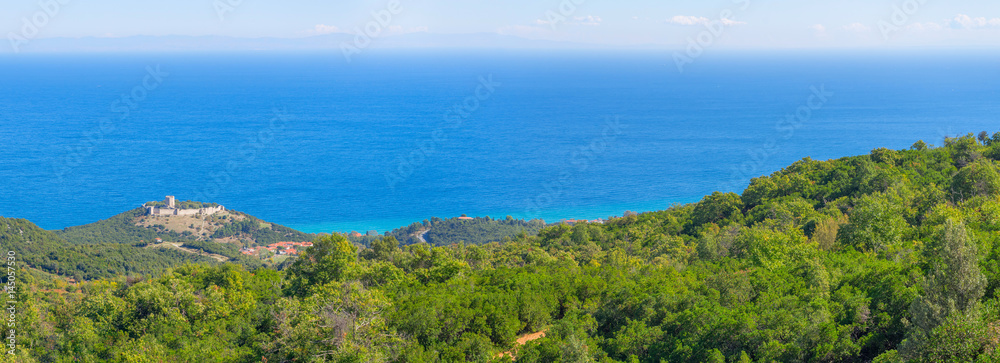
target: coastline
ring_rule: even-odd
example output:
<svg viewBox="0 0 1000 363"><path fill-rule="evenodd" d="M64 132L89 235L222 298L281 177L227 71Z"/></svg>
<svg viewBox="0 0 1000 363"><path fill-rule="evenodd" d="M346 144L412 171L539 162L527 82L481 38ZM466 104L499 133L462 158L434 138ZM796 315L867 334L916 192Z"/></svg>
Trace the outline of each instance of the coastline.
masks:
<svg viewBox="0 0 1000 363"><path fill-rule="evenodd" d="M611 216L621 216L627 211L640 213L664 210L675 204L687 204L699 201L703 196L689 200L680 200L641 202L585 207L570 207L556 208L538 212L533 215L528 215L522 210L516 213L506 213L498 211L479 214L472 212L464 213L471 217L489 217L495 219L504 219L508 215L517 219L542 219L547 223L557 223L562 220L575 219L585 219L590 220L600 218L606 219ZM459 217L460 213L453 215L440 215L426 216L422 218L405 218L359 221L338 221L307 223L284 223L276 220L275 222L305 233L327 233L334 232L347 233L353 231L364 233L370 230L375 230L380 234L434 217L445 218Z"/></svg>

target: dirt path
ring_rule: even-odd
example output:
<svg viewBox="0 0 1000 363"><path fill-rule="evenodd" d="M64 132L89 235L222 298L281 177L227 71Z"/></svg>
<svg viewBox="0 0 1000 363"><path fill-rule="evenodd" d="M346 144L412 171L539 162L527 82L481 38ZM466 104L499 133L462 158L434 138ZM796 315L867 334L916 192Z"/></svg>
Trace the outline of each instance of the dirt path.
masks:
<svg viewBox="0 0 1000 363"><path fill-rule="evenodd" d="M421 242L426 243L428 243L427 242L424 237L429 231L429 229L427 230L425 230L418 235L418 238Z"/></svg>
<svg viewBox="0 0 1000 363"><path fill-rule="evenodd" d="M528 334L523 335L517 340L517 344L519 345L523 345L527 343L528 342L539 339L543 337L545 337L545 331L539 331L539 332Z"/></svg>
<svg viewBox="0 0 1000 363"><path fill-rule="evenodd" d="M517 347L522 346L529 342L545 337L545 331L544 330L537 332L523 335L516 340L517 345L516 345L514 350L509 351L498 354L498 357L503 357L505 356L514 359L514 355L513 354Z"/></svg>
<svg viewBox="0 0 1000 363"><path fill-rule="evenodd" d="M175 242L165 242L158 244L150 244L145 248L172 248L176 249L193 254L196 254L209 257L217 260L221 262L229 261L229 258L221 255L208 253L203 251L184 247L182 247L183 243Z"/></svg>

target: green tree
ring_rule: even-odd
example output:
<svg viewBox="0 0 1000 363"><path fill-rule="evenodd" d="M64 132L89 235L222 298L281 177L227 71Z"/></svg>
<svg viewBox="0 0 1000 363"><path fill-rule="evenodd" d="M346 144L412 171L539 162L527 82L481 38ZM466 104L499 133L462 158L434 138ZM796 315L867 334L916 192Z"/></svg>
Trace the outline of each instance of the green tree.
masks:
<svg viewBox="0 0 1000 363"><path fill-rule="evenodd" d="M737 256L749 259L756 265L767 268L776 268L782 266L789 261L790 253L808 241L800 229L783 226L773 220L766 220L750 228L744 229L735 240L734 247Z"/></svg>
<svg viewBox="0 0 1000 363"><path fill-rule="evenodd" d="M740 222L743 218L742 207L743 209L743 203L740 196L734 193L725 193L716 192L704 198L697 204L691 214L691 228L697 228L709 223L714 223L725 226L726 222Z"/></svg>
<svg viewBox="0 0 1000 363"><path fill-rule="evenodd" d="M991 330L977 314L964 314L960 313L949 316L940 326L934 328L928 336L925 344L920 351L919 360L926 362L970 362L975 361L983 355L991 344Z"/></svg>
<svg viewBox="0 0 1000 363"><path fill-rule="evenodd" d="M845 244L867 252L880 252L891 246L899 243L905 230L908 226L903 216L904 209L901 201L883 192L870 195L864 195L858 201L849 216L849 224L840 229L844 233L839 233Z"/></svg>
<svg viewBox="0 0 1000 363"><path fill-rule="evenodd" d="M980 159L960 169L954 178L952 185L952 193L954 198L959 201L974 198L972 197L983 195L991 195L1000 193L1000 172L998 172L996 164L992 161L987 159Z"/></svg>
<svg viewBox="0 0 1000 363"><path fill-rule="evenodd" d="M912 326L906 340L900 350L901 354L912 359L922 356L928 349L935 349L931 339L936 337L933 331L951 318L961 322L965 319L977 319L976 313L981 299L985 292L986 280L979 267L977 246L970 240L964 224L948 219L944 227L941 246L936 250L940 257L932 273L924 285L924 293L912 302L910 309L912 317Z"/></svg>
<svg viewBox="0 0 1000 363"><path fill-rule="evenodd" d="M838 217L831 217L822 219L817 223L812 235L811 240L817 243L817 246L822 249L828 251L834 250L836 246L836 240L841 226L849 222L846 216L842 215Z"/></svg>
<svg viewBox="0 0 1000 363"><path fill-rule="evenodd" d="M977 142L974 136L971 133L965 136L954 138L945 138L945 145L950 151L953 159L956 166L960 168L965 166L977 160L981 157L980 146Z"/></svg>
<svg viewBox="0 0 1000 363"><path fill-rule="evenodd" d="M575 335L569 335L564 341L562 348L561 361L565 363L586 363L593 362L593 360L587 352L587 348L581 340Z"/></svg>
<svg viewBox="0 0 1000 363"><path fill-rule="evenodd" d="M400 345L402 341L387 327L384 313L392 304L381 291L365 289L360 283L344 283L332 282L314 288L312 295L301 300L287 298L280 301L274 312L277 323L275 340L264 343L267 350L271 352L269 361L348 362L386 362L392 358L393 352L388 348Z"/></svg>
<svg viewBox="0 0 1000 363"><path fill-rule="evenodd" d="M372 241L369 249L363 252L363 256L368 259L379 261L392 262L396 253L399 252L399 242L394 236L388 236Z"/></svg>
<svg viewBox="0 0 1000 363"><path fill-rule="evenodd" d="M312 288L324 285L330 282L343 281L357 264L357 249L345 237L339 234L318 237L311 248L305 250L288 269L288 284L285 291L291 295L306 296Z"/></svg>
<svg viewBox="0 0 1000 363"><path fill-rule="evenodd" d="M899 159L899 152L885 148L880 148L873 150L870 154L871 160L877 163L882 163L891 165L895 165Z"/></svg>

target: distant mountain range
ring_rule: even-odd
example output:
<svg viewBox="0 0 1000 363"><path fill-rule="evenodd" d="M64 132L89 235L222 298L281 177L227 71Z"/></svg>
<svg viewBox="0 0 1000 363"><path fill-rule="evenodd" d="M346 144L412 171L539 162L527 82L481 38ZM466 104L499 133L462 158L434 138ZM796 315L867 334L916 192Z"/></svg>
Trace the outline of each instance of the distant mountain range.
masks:
<svg viewBox="0 0 1000 363"><path fill-rule="evenodd" d="M84 37L78 38L45 38L35 39L20 46L20 51L29 53L50 52L161 52L184 51L306 51L329 50L340 52L343 44L355 45L356 36L352 34L336 33L298 38L242 38L222 36L135 36L115 38ZM363 49L424 48L524 49L599 49L616 48L612 46L594 44L528 39L514 36L491 33L456 34L442 34L423 32L384 36L373 38ZM14 53L13 46L0 46L0 53Z"/></svg>

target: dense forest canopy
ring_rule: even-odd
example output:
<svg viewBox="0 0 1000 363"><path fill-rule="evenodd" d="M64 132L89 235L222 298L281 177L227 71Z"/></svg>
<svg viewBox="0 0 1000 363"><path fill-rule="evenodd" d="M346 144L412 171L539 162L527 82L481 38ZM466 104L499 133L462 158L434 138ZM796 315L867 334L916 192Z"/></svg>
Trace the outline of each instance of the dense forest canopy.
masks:
<svg viewBox="0 0 1000 363"><path fill-rule="evenodd" d="M194 255L175 250L143 248L144 244L103 243L83 244L72 244L52 232L43 230L26 220L0 217L0 250L17 252L21 264L47 273L71 277L78 281L113 277L125 275L137 275L157 273L167 268L191 262L213 262L211 258Z"/></svg>
<svg viewBox="0 0 1000 363"><path fill-rule="evenodd" d="M877 149L866 155L823 161L807 158L771 175L754 179L741 194L716 192L693 204L613 219L603 224L556 225L542 229L537 235L522 233L502 243L402 244L396 236L379 237L363 248L339 235L321 236L283 271L234 265L192 264L158 273L73 284L42 274L28 273L21 279L17 362L125 361L130 362L516 362L1000 362L1000 298L1000 134L949 138L941 148L918 142L910 150ZM520 335L541 332L537 339L517 344Z"/></svg>

